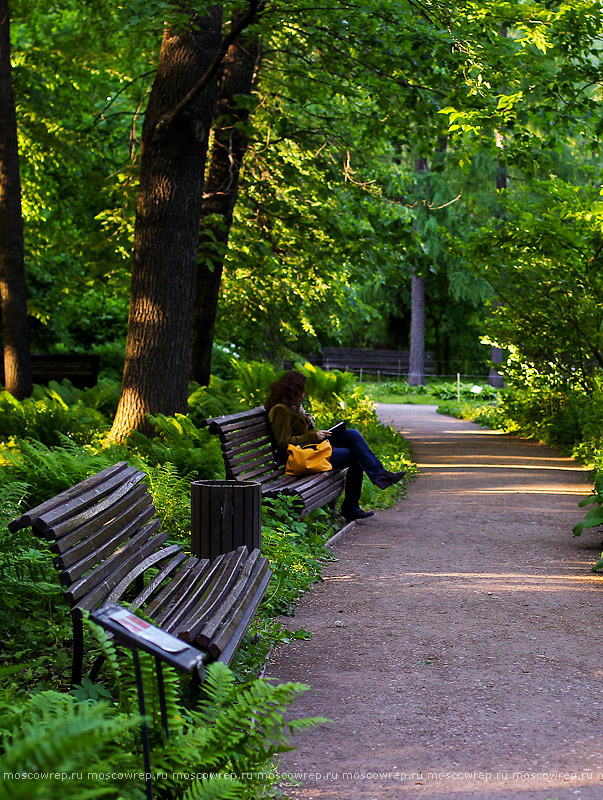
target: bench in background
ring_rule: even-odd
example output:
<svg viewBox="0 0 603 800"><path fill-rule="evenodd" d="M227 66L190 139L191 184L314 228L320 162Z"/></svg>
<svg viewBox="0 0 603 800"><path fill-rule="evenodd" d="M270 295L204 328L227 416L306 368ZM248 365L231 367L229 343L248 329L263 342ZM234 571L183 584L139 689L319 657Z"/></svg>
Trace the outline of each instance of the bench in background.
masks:
<svg viewBox="0 0 603 800"><path fill-rule="evenodd" d="M285 467L277 464L267 412L262 405L251 410L206 420L210 433L219 436L225 465L227 479L241 481L255 481L261 483L262 496L273 498L281 494L295 497L302 517L310 512L335 500L344 491L346 470L334 470L302 477L285 475Z"/></svg>
<svg viewBox="0 0 603 800"><path fill-rule="evenodd" d="M141 608L160 628L205 651L208 660L219 660L229 664L249 625L266 590L271 574L267 561L256 548L250 553L244 545L211 561L190 556L176 544L166 544L167 533L161 532L152 499L144 481L144 473L122 462L102 471L22 515L8 525L11 533L29 526L39 536L49 541L65 596L70 605L73 624L73 657L72 684L81 683L84 648L82 620L84 613L121 600L132 609Z"/></svg>
<svg viewBox="0 0 603 800"><path fill-rule="evenodd" d="M98 382L99 365L100 359L98 355L88 354L31 354L32 376L32 383L46 385L51 381L60 381L66 378L70 380L74 387L82 389L95 386ZM0 382L4 384L4 367L0 362Z"/></svg>
<svg viewBox="0 0 603 800"><path fill-rule="evenodd" d="M377 350L324 347L321 355L310 356L308 360L312 363L326 370L332 370L349 371L374 375L380 374L387 377L395 376L403 379L407 377L409 372L409 351L395 350ZM432 352L425 352L425 374L434 375L436 371Z"/></svg>

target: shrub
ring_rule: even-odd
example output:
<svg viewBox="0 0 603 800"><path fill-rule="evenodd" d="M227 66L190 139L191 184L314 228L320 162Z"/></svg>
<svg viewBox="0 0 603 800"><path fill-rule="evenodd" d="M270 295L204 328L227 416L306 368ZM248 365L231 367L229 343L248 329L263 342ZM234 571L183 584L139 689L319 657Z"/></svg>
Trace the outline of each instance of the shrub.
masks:
<svg viewBox="0 0 603 800"><path fill-rule="evenodd" d="M19 402L6 391L0 393L0 439L6 442L15 438L31 438L48 445L58 445L63 435L83 445L108 427L108 420L100 410L86 405L75 394L79 390L74 390L67 380L61 385L55 383L47 388L37 387L32 397Z"/></svg>
<svg viewBox="0 0 603 800"><path fill-rule="evenodd" d="M171 418L160 414L149 417L157 433L157 437L149 438L135 431L128 439L127 445L129 453L135 453L147 464L153 466L170 463L174 465L182 477L187 476L194 480L218 478L224 476L224 468L218 438L210 435L206 428L198 428L188 416L177 414Z"/></svg>
<svg viewBox="0 0 603 800"><path fill-rule="evenodd" d="M179 679L168 666L163 668L170 739L165 738L153 702L157 694L153 660L141 653L148 705L154 789L157 797L188 800L213 800L233 798L252 800L266 795L266 787L279 779L273 764L274 756L291 749L287 736L327 720L320 718L284 720L283 713L296 695L308 688L302 684L288 683L273 686L260 678L238 686L231 671L219 662L208 666L201 702L197 708L186 708L179 699ZM118 659L111 645L105 642L123 697L127 694L128 711L108 702L77 701L75 697L50 691L40 693L17 707L4 701L5 732L0 761L0 793L17 800L33 797L57 800L66 798L103 797L138 800L144 796L144 773L139 733L140 718L128 708L136 708L132 668ZM191 781L190 776L208 775Z"/></svg>

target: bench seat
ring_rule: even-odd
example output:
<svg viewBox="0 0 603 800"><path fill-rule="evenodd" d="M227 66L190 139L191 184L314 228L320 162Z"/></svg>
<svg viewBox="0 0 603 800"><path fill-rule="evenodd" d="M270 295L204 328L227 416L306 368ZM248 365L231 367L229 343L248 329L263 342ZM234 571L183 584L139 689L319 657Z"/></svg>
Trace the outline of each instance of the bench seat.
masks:
<svg viewBox="0 0 603 800"><path fill-rule="evenodd" d="M179 545L167 543L168 534L161 531L151 496L144 481L144 473L121 462L96 474L8 523L11 533L27 527L48 541L66 598L71 607L74 641L72 684L81 683L84 648L82 618L86 612L121 600L132 610L139 608L161 628L204 651L208 660L219 660L229 664L249 625L266 590L271 574L267 561L256 548L250 554L244 545L211 561L189 556Z"/></svg>

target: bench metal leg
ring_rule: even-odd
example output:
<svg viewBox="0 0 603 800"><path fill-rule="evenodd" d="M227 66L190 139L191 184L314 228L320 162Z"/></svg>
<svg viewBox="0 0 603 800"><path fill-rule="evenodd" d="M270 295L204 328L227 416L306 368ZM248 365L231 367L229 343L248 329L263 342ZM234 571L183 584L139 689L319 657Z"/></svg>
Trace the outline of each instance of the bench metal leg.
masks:
<svg viewBox="0 0 603 800"><path fill-rule="evenodd" d="M104 654L100 654L96 659L90 672L89 677L90 681L94 683L95 682L106 659L106 657Z"/></svg>
<svg viewBox="0 0 603 800"><path fill-rule="evenodd" d="M82 677L83 657L84 651L83 630L83 626L81 618L72 615L73 645L73 658L72 665L71 688L81 683Z"/></svg>

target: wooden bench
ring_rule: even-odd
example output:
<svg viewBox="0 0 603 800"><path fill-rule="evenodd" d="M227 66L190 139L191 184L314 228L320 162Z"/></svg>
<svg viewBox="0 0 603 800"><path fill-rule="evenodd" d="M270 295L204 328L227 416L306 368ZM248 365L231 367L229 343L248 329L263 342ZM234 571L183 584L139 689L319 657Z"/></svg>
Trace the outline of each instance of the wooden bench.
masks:
<svg viewBox="0 0 603 800"><path fill-rule="evenodd" d="M98 370L101 359L96 355L87 355L79 353L31 353L31 377L32 383L38 383L45 386L52 381L61 381L67 377L77 389L85 389L90 386L95 386L98 382ZM4 365L0 362L0 383L4 384Z"/></svg>
<svg viewBox="0 0 603 800"><path fill-rule="evenodd" d="M309 356L310 361L326 370L334 370L360 372L373 375L379 374L390 377L395 376L401 379L407 378L409 370L409 351L324 347L321 356ZM431 375L435 374L435 366L432 353L425 352L425 373Z"/></svg>
<svg viewBox="0 0 603 800"><path fill-rule="evenodd" d="M168 534L161 531L151 496L144 482L144 473L121 462L98 473L8 523L11 533L29 526L39 536L49 541L65 596L70 605L73 624L73 657L72 684L81 683L84 649L82 618L85 612L122 600L131 610L139 608L163 629L207 653L207 660L219 660L229 664L249 625L267 587L271 574L267 561L256 548L250 553L242 546L211 561L190 556L176 544L166 545Z"/></svg>
<svg viewBox="0 0 603 800"><path fill-rule="evenodd" d="M267 413L262 405L251 410L221 417L211 418L205 421L210 433L219 436L225 465L227 479L242 481L255 481L260 483L263 497L275 498L280 494L295 497L302 517L336 499L344 491L346 470L334 470L302 477L286 476L284 466L278 465Z"/></svg>

